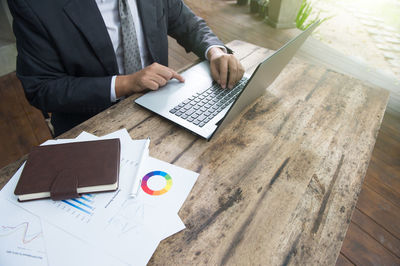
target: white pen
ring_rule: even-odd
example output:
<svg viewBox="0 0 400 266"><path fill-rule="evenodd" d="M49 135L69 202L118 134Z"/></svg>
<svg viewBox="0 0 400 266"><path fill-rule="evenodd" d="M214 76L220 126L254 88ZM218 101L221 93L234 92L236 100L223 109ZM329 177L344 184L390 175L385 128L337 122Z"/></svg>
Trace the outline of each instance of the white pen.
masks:
<svg viewBox="0 0 400 266"><path fill-rule="evenodd" d="M137 196L141 182L140 172L144 159L148 153L149 146L150 142L150 138L148 137L145 143L144 148L140 157L137 169L135 175L134 181L130 195L130 197L136 198L135 197Z"/></svg>

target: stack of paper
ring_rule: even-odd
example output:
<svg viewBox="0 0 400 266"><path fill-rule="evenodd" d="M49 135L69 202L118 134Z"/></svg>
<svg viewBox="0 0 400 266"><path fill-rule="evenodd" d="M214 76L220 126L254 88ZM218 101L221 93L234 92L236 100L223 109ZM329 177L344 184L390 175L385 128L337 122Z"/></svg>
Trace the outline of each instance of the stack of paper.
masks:
<svg viewBox="0 0 400 266"><path fill-rule="evenodd" d="M145 177L137 197L132 199L129 195L134 181L134 174L138 166L139 158L145 144L145 140L132 140L127 131L124 129L100 138L84 132L75 139L64 139L47 141L42 145L113 138L119 138L121 142L121 155L119 185L119 189L114 192L88 194L76 199L57 201L46 199L20 203L13 192L23 169L23 165L2 190L0 194L0 212L8 215L0 220L0 265L71 265L75 264L104 265L144 265L148 262L161 240L185 228L183 223L177 214L197 179L198 174L147 156L141 166L139 176Z"/></svg>

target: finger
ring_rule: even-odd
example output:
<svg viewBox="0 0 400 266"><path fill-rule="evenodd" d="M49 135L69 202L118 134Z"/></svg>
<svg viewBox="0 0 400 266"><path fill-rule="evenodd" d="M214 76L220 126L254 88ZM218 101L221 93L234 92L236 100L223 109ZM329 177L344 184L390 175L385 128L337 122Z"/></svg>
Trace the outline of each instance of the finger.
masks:
<svg viewBox="0 0 400 266"><path fill-rule="evenodd" d="M211 73L213 80L215 80L218 84L222 84L221 83L220 77L217 64L215 60L214 60L210 62L210 67Z"/></svg>
<svg viewBox="0 0 400 266"><path fill-rule="evenodd" d="M178 81L183 82L185 81L183 77L171 68L159 64L158 63L154 69L158 75L160 75L164 77L167 81L173 78L177 79Z"/></svg>
<svg viewBox="0 0 400 266"><path fill-rule="evenodd" d="M238 79L238 68L236 60L232 57L230 61L229 59L229 81L228 85L229 89L232 89L235 84L237 83Z"/></svg>
<svg viewBox="0 0 400 266"><path fill-rule="evenodd" d="M239 81L244 75L245 71L243 65L239 62L241 61L238 62L239 68Z"/></svg>
<svg viewBox="0 0 400 266"><path fill-rule="evenodd" d="M239 60L238 61L235 57L235 59L237 66L237 72L236 79L235 83L238 83L242 78L244 74L244 69L242 65Z"/></svg>
<svg viewBox="0 0 400 266"><path fill-rule="evenodd" d="M171 79L173 74L172 73L173 70L165 66L155 63L152 65L151 72L152 73L158 75L160 75L166 79L166 80L170 80Z"/></svg>
<svg viewBox="0 0 400 266"><path fill-rule="evenodd" d="M226 87L228 72L228 60L224 59L222 59L219 66L220 79L220 83L221 87L225 89Z"/></svg>
<svg viewBox="0 0 400 266"><path fill-rule="evenodd" d="M144 84L145 88L149 89L155 91L153 90L158 90L159 86L160 87L158 83L152 80L149 79L145 81Z"/></svg>
<svg viewBox="0 0 400 266"><path fill-rule="evenodd" d="M160 87L165 86L168 81L168 79L167 79L161 75L157 74L154 74L154 73L148 78L154 82L156 82L159 86Z"/></svg>
<svg viewBox="0 0 400 266"><path fill-rule="evenodd" d="M185 80L181 75L176 72L172 70L173 71L173 75L172 78L174 78L178 80L180 82L185 82Z"/></svg>

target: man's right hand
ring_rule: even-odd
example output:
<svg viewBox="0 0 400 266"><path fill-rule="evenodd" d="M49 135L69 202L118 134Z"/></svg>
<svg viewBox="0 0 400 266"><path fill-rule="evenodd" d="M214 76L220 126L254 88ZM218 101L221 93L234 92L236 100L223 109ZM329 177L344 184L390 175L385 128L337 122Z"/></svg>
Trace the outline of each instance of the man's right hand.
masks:
<svg viewBox="0 0 400 266"><path fill-rule="evenodd" d="M157 63L154 63L137 72L127 75L120 75L116 77L115 87L116 97L119 98L124 96L128 96L134 93L141 92L148 89L152 90L156 90L165 85L170 80L174 78L181 82L184 82L184 78L172 69Z"/></svg>

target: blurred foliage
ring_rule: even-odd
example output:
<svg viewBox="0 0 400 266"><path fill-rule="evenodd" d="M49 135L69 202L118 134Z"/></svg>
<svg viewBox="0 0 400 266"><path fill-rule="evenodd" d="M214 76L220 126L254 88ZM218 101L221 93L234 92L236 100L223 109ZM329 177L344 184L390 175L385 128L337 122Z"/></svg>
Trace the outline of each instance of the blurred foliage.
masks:
<svg viewBox="0 0 400 266"><path fill-rule="evenodd" d="M305 30L310 26L316 22L318 23L318 25L329 19L331 17L320 19L320 15L319 13L315 15L313 13L313 8L311 3L307 0L302 0L301 6L299 10L295 22L296 20L296 27L301 30Z"/></svg>

